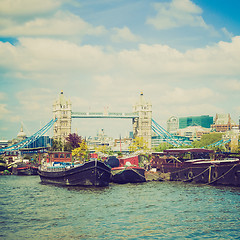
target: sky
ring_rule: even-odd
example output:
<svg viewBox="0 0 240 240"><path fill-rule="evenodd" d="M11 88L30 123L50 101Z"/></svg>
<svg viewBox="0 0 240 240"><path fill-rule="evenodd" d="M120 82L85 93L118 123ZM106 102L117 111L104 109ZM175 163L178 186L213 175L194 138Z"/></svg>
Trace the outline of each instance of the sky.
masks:
<svg viewBox="0 0 240 240"><path fill-rule="evenodd" d="M215 117L217 113L229 113L237 123L240 115L240 0L234 0L87 0L0 0L0 139L10 140L16 137L22 125L24 130L29 137L52 119L52 105L63 89L64 96L72 101L72 112L103 112L105 108L110 112L132 112L132 107L138 100L142 91L145 98L152 103L153 119L164 127L171 116L181 117L207 115ZM82 136L95 136L101 128L109 136L115 137L128 135L132 128L131 120L111 119L72 119L72 131ZM47 133L52 137L52 129Z"/></svg>

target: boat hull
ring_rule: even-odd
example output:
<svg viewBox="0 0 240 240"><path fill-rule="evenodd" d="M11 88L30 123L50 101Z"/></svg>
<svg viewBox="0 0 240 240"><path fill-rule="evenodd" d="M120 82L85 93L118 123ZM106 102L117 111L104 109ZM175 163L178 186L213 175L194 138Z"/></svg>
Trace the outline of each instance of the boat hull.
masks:
<svg viewBox="0 0 240 240"><path fill-rule="evenodd" d="M59 171L53 171L47 170L49 169L44 170L43 166L39 167L38 173L43 184L44 183L55 184L69 186L108 186L110 181L111 171L111 169L102 162L95 160L97 161L93 161L87 162L82 165L77 166L68 168L65 168Z"/></svg>
<svg viewBox="0 0 240 240"><path fill-rule="evenodd" d="M220 165L214 164L202 166L188 166L176 167L162 166L162 168L157 171L159 173L160 179L165 180L190 182L204 184L223 185L236 186L240 187L240 163L236 164L228 164Z"/></svg>
<svg viewBox="0 0 240 240"><path fill-rule="evenodd" d="M145 173L145 169L138 167L133 167L129 166L131 167L120 167L112 168L112 172L111 181L115 183L123 184L130 183L135 183L146 182Z"/></svg>

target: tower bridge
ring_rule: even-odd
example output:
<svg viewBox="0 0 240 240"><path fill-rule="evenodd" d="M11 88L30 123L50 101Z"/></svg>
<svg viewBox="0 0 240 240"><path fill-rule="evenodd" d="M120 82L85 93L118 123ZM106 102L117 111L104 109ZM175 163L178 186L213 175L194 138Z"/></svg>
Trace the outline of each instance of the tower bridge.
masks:
<svg viewBox="0 0 240 240"><path fill-rule="evenodd" d="M103 118L132 119L133 133L134 137L142 137L146 141L149 148L151 148L152 123L152 106L150 102L146 101L142 92L138 101L138 102L133 105L133 111L129 113L113 112L106 112L108 111L100 112L72 112L72 102L63 95L63 91L61 91L59 98L54 102L53 107L53 118L57 119L54 125L54 133L53 137L56 139L65 139L71 132L71 127L72 119L77 118Z"/></svg>
<svg viewBox="0 0 240 240"><path fill-rule="evenodd" d="M172 135L163 128L155 121L152 118L152 106L150 102L146 101L142 93L141 93L138 101L133 105L132 112L128 113L114 112L72 112L72 104L70 100L65 98L62 91L58 98L53 104L53 119L42 128L30 137L18 143L8 147L0 149L0 154L5 153L3 152L19 150L28 146L35 141L45 133L53 126L54 130L53 138L63 140L71 133L71 127L72 119L77 118L105 118L132 119L133 133L134 137L142 137L147 143L149 149L151 149L152 132L155 132L156 136L163 142L168 142L174 146L191 145L191 142L185 139L182 139ZM217 145L221 145L227 143L222 140L214 144Z"/></svg>

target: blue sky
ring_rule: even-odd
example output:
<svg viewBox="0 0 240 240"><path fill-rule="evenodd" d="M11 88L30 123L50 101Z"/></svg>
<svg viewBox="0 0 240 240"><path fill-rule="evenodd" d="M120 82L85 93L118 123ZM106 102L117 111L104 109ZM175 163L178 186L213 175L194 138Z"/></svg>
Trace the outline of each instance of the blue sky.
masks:
<svg viewBox="0 0 240 240"><path fill-rule="evenodd" d="M132 106L138 99L140 92L143 91L145 98L153 103L153 118L164 127L169 117L208 115L215 117L216 113L229 113L237 123L240 112L240 17L238 12L240 5L239 0L160 0L156 1L144 0L90 0L86 1L76 0L0 0L0 139L11 139L17 136L23 121L25 133L32 134L52 118L52 104L63 89L65 97L72 99L73 111L102 111L106 108L113 112L132 112ZM125 136L132 128L130 120L92 120L73 119L71 131L83 136L94 136L102 127L109 136Z"/></svg>

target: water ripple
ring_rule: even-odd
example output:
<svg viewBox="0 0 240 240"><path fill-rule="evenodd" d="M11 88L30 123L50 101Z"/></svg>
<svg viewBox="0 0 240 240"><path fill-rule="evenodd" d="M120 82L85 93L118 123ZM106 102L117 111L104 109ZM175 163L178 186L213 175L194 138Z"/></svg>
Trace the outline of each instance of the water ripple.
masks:
<svg viewBox="0 0 240 240"><path fill-rule="evenodd" d="M204 186L185 183L161 182L149 182L142 184L130 184L122 185L112 184L108 187L102 188L60 187L41 184L38 176L29 176L25 177L15 176L0 176L0 224L1 228L0 238L5 240L10 239L16 240L29 239L153 239L239 239L240 233L239 217L240 203L240 188Z"/></svg>

